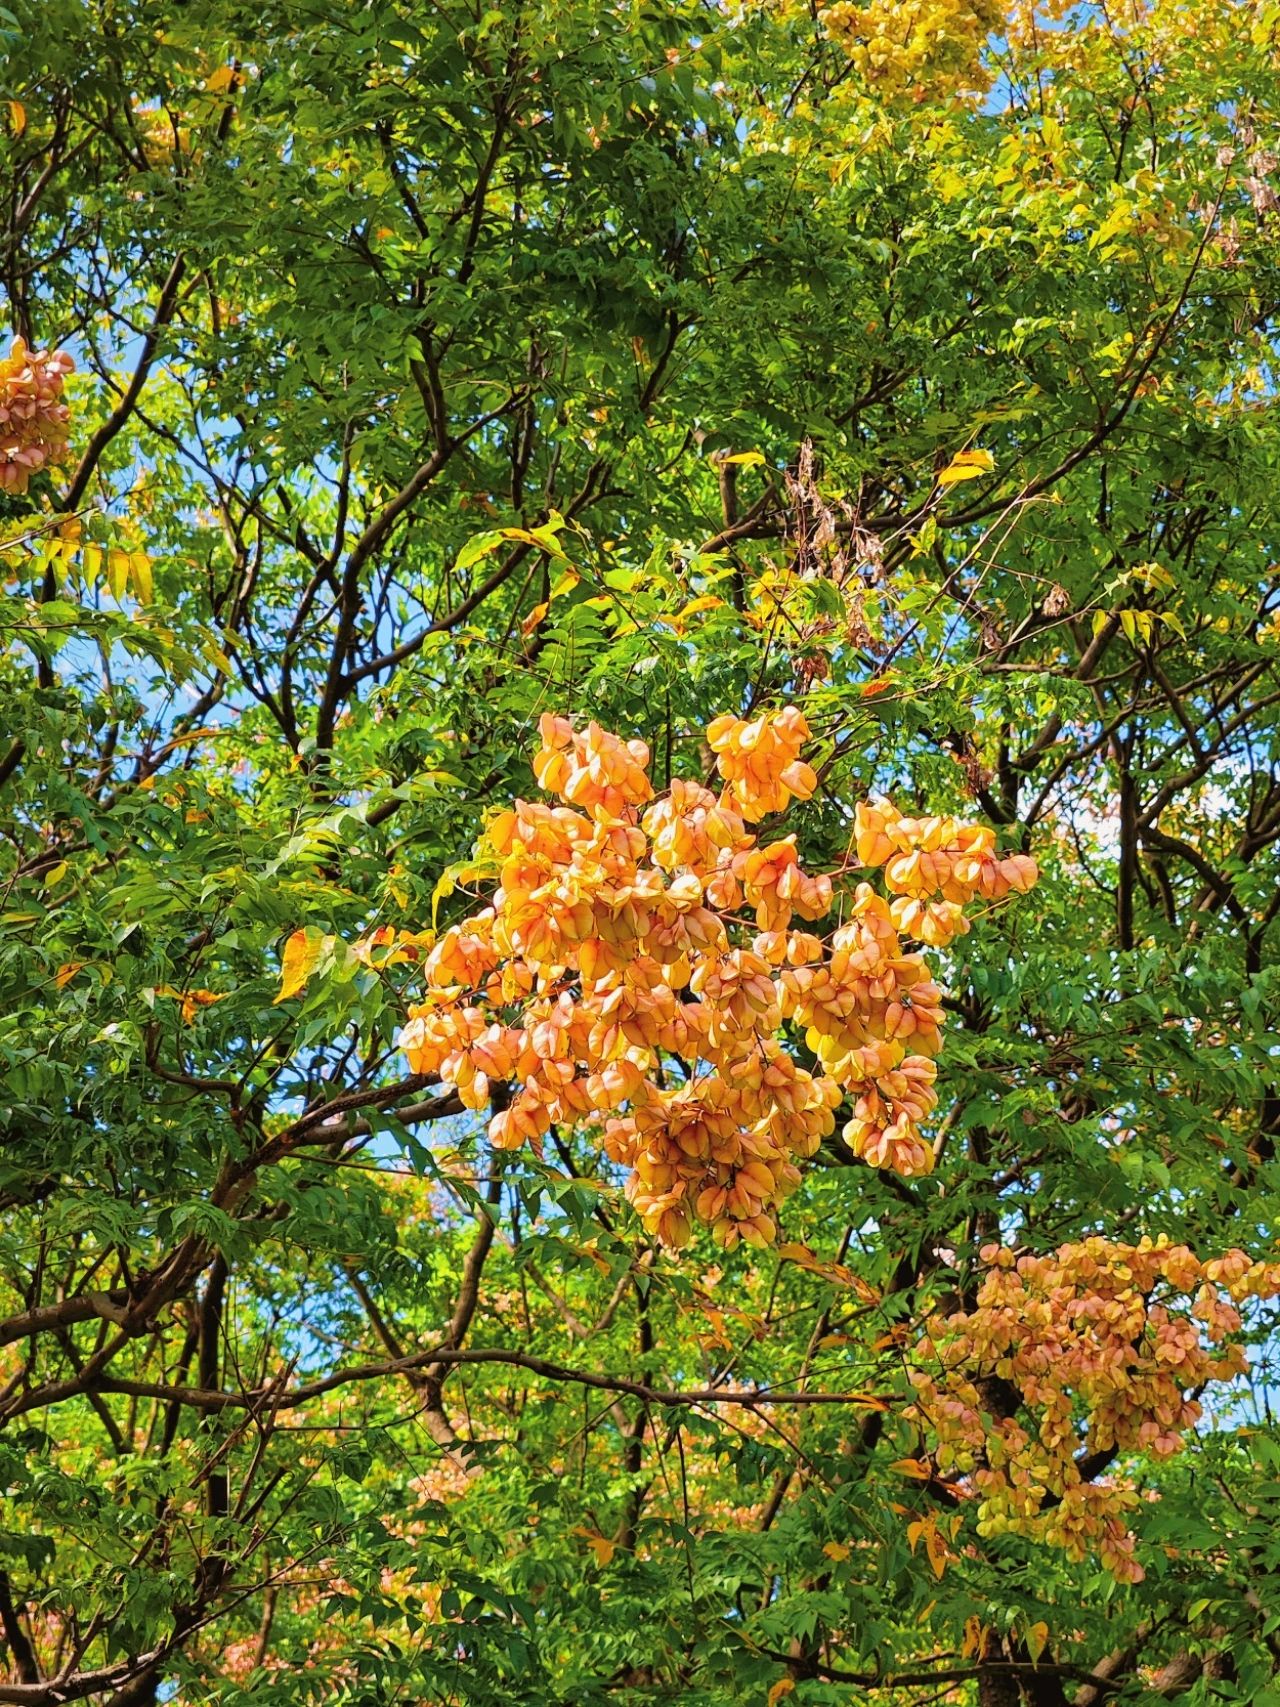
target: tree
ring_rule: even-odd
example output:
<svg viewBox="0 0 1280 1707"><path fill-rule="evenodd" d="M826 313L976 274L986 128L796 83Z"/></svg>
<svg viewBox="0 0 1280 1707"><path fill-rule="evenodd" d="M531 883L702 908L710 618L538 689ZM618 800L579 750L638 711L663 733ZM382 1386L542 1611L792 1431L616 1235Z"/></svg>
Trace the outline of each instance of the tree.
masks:
<svg viewBox="0 0 1280 1707"><path fill-rule="evenodd" d="M10 1516L0 1543L1 1702L623 1702L1268 1700L1277 1695L1274 1362L1279 592L1274 560L1277 19L1266 4L1142 5L1059 14L958 5L462 4L13 3L6 30L3 282L13 345L0 370L0 881L0 1454Z"/></svg>

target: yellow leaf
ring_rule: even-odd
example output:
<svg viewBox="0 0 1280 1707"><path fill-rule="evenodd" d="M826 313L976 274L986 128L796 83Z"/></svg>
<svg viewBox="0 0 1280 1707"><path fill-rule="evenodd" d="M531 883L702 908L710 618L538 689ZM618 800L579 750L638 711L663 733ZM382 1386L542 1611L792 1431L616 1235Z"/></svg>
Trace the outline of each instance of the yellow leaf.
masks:
<svg viewBox="0 0 1280 1707"><path fill-rule="evenodd" d="M576 1526L573 1532L584 1539L595 1556L596 1565L602 1568L610 1563L616 1550L615 1542L582 1526Z"/></svg>
<svg viewBox="0 0 1280 1707"><path fill-rule="evenodd" d="M58 968L54 979L55 987L60 990L66 986L87 963L74 961L65 963Z"/></svg>
<svg viewBox="0 0 1280 1707"><path fill-rule="evenodd" d="M124 596L128 583L130 570L129 553L119 548L110 548L106 555L108 584L113 597L119 600Z"/></svg>
<svg viewBox="0 0 1280 1707"><path fill-rule="evenodd" d="M236 76L235 68L230 65L225 65L214 72L206 79L205 88L207 92L220 93L229 89L233 86Z"/></svg>
<svg viewBox="0 0 1280 1707"><path fill-rule="evenodd" d="M787 1677L779 1680L771 1686L768 1692L766 1707L777 1707L777 1703L795 1691L795 1683L793 1679Z"/></svg>
<svg viewBox="0 0 1280 1707"><path fill-rule="evenodd" d="M952 460L936 477L937 483L943 487L979 477L994 470L994 458L989 451L979 449L959 452Z"/></svg>
<svg viewBox="0 0 1280 1707"><path fill-rule="evenodd" d="M24 106L16 100L10 99L8 105L11 127L15 137L21 136L26 129L27 117Z"/></svg>
<svg viewBox="0 0 1280 1707"><path fill-rule="evenodd" d="M1038 1664L1039 1659L1047 1644L1049 1633L1047 1622L1039 1621L1031 1626L1027 1632L1025 1639L1028 1652L1034 1665Z"/></svg>
<svg viewBox="0 0 1280 1707"><path fill-rule="evenodd" d="M591 1261L602 1275L610 1275L612 1271L608 1261L595 1246L593 1241L581 1247L572 1247L574 1253Z"/></svg>
<svg viewBox="0 0 1280 1707"><path fill-rule="evenodd" d="M302 991L328 943L332 940L311 928L295 930L286 943L282 960L281 988L273 1005L277 1005Z"/></svg>
<svg viewBox="0 0 1280 1707"><path fill-rule="evenodd" d="M538 547L543 544L532 530L515 527L510 527L499 530L499 538ZM555 547L548 545L546 549L554 551Z"/></svg>
<svg viewBox="0 0 1280 1707"><path fill-rule="evenodd" d="M44 886L51 889L65 878L69 870L68 861L60 860L45 873Z"/></svg>
<svg viewBox="0 0 1280 1707"><path fill-rule="evenodd" d="M1147 562L1134 566L1123 579L1132 579L1138 581L1150 590L1176 590L1176 582L1171 573L1160 564L1153 562Z"/></svg>
<svg viewBox="0 0 1280 1707"><path fill-rule="evenodd" d="M567 563L567 558L556 537L566 524L559 512L553 510L545 523L535 528L509 527L498 530L496 539L505 539L532 545Z"/></svg>
<svg viewBox="0 0 1280 1707"><path fill-rule="evenodd" d="M424 950L434 944L435 932L419 932L399 931L389 925L379 928L350 944L352 954L360 964L379 970L403 963L416 964L422 959Z"/></svg>
<svg viewBox="0 0 1280 1707"><path fill-rule="evenodd" d="M717 462L748 467L763 465L766 461L765 456L758 451L753 450L744 452L714 457Z"/></svg>
<svg viewBox="0 0 1280 1707"><path fill-rule="evenodd" d="M847 1545L836 1542L829 1542L823 1545L823 1553L837 1563L846 1561L851 1555L851 1550Z"/></svg>
<svg viewBox="0 0 1280 1707"><path fill-rule="evenodd" d="M143 603L151 603L153 596L153 579L150 559L144 551L139 550L129 553L129 576L138 600Z"/></svg>
<svg viewBox="0 0 1280 1707"><path fill-rule="evenodd" d="M82 562L83 572L86 582L92 583L102 571L104 560L104 553L102 548L97 545L89 544L84 546L82 554Z"/></svg>
<svg viewBox="0 0 1280 1707"><path fill-rule="evenodd" d="M544 601L535 606L522 621L521 626L522 633L529 635L537 628L545 617L549 607L548 601Z"/></svg>
<svg viewBox="0 0 1280 1707"><path fill-rule="evenodd" d="M439 902L454 893L458 884L480 882L496 877L501 868L498 859L482 856L474 860L457 862L443 870L433 890L432 897L432 929L437 925Z"/></svg>
<svg viewBox="0 0 1280 1707"><path fill-rule="evenodd" d="M709 595L704 595L689 602L672 620L673 626L678 628L686 622L692 616L717 608L723 607L725 601L717 597Z"/></svg>
<svg viewBox="0 0 1280 1707"><path fill-rule="evenodd" d="M201 654L224 675L231 675L233 670L231 658L210 640L206 640L201 647Z"/></svg>

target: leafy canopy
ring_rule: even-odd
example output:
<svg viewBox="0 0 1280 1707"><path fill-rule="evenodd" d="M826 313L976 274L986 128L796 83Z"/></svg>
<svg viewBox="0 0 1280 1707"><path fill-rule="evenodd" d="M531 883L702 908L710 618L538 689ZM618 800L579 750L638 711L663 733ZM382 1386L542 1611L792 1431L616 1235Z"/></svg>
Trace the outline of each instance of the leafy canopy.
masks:
<svg viewBox="0 0 1280 1707"><path fill-rule="evenodd" d="M1280 640L1276 526L1280 14L1267 0L1135 0L1122 6L539 0L504 7L337 0L7 0L0 113L0 284L0 1478L0 1702L617 1703L1275 1701L1280 1443L1274 1428Z"/></svg>

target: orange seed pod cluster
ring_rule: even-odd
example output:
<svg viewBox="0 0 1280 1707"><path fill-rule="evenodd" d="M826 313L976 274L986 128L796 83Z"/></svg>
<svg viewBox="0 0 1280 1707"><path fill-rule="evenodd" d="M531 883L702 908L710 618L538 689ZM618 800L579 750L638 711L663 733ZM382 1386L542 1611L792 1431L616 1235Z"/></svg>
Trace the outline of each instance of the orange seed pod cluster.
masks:
<svg viewBox="0 0 1280 1707"><path fill-rule="evenodd" d="M30 351L21 338L15 338L8 357L0 360L0 491L19 496L27 491L31 477L43 468L60 460L67 446L69 410L61 400L65 377L75 369L72 358L64 352Z"/></svg>
<svg viewBox="0 0 1280 1707"><path fill-rule="evenodd" d="M793 835L762 841L748 824L812 793L817 779L798 754L809 727L795 706L748 721L722 716L707 731L723 784L720 792L683 778L655 799L646 745L547 713L532 768L551 802L520 802L493 817L486 836L500 869L492 904L446 932L424 958L427 990L398 1037L412 1069L454 1086L466 1107L485 1109L497 1084L507 1089L487 1131L499 1148L539 1143L553 1125L595 1126L603 1152L628 1171L627 1194L650 1232L669 1245L683 1245L701 1223L727 1248L773 1240L778 1206L800 1181L798 1166L834 1129L837 1108L852 1104L844 1136L869 1164L907 1174L929 1171L934 1155L920 1128L935 1102L933 1057L942 1046L940 996L921 955L904 947L891 903L865 883L857 885L842 925L828 938L802 928L828 916L836 900L832 876L803 871ZM928 819L930 878L954 898L1028 887L1035 874L1030 860L1004 876L988 831ZM915 852L915 822L875 807L875 863ZM800 1030L817 1061L816 1071L798 1062L788 1042ZM917 867L910 895L933 895Z"/></svg>
<svg viewBox="0 0 1280 1707"><path fill-rule="evenodd" d="M1025 854L996 857L994 835L988 826L963 824L947 815L918 819L901 816L888 801L858 804L855 816L855 843L859 862L868 867L883 867L885 884L893 896L889 913L896 929L930 946L944 947L970 927L962 908L976 898L999 901L1011 892L1026 893L1039 876L1035 861Z"/></svg>
<svg viewBox="0 0 1280 1707"><path fill-rule="evenodd" d="M1163 1236L1124 1246L1096 1236L1046 1255L1021 1254L994 1244L979 1253L988 1270L972 1312L933 1317L916 1352L914 1416L935 1439L938 1464L963 1475L962 1487L978 1499L978 1530L987 1536L1011 1531L1057 1545L1078 1561L1092 1550L1120 1580L1139 1581L1143 1574L1126 1516L1139 1500L1123 1478L1085 1480L1078 1463L1083 1429L1084 1451L1148 1451L1162 1458L1177 1454L1202 1412L1194 1393L1211 1382L1229 1381L1247 1368L1243 1349L1223 1342L1242 1325L1237 1305L1246 1298L1280 1296L1280 1264L1253 1262L1240 1250L1206 1262ZM995 1416L986 1384L994 1379L1021 1403L1013 1416Z"/></svg>
<svg viewBox="0 0 1280 1707"><path fill-rule="evenodd" d="M808 799L817 787L817 777L810 766L799 759L799 751L811 732L806 720L796 707L791 706L775 716L746 721L724 714L707 726L707 743L718 756L718 768L743 816L751 822L786 808L791 798Z"/></svg>

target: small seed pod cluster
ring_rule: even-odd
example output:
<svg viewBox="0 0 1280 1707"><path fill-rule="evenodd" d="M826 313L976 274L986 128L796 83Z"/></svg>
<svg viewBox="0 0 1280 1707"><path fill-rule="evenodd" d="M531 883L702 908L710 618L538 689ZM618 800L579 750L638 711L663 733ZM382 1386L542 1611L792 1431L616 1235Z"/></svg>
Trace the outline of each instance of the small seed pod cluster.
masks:
<svg viewBox="0 0 1280 1707"><path fill-rule="evenodd" d="M1210 1383L1230 1382L1248 1367L1243 1349L1228 1339L1241 1328L1240 1302L1280 1295L1280 1264L1256 1262L1237 1249L1209 1262L1163 1236L1124 1246L1096 1236L1043 1255L989 1244L979 1254L987 1270L972 1311L933 1316L915 1353L913 1417L933 1440L938 1468L959 1475L958 1489L976 1498L978 1533L988 1536L1012 1532L1058 1545L1077 1561L1092 1553L1120 1580L1142 1580L1127 1516L1139 1501L1124 1478L1089 1481L1080 1473L1079 1453L1148 1451L1165 1458L1180 1452L1203 1411L1195 1396ZM992 1382L1006 1401L992 1416Z"/></svg>
<svg viewBox="0 0 1280 1707"><path fill-rule="evenodd" d="M74 370L74 362L66 352L31 351L20 337L14 340L7 358L0 359L0 490L11 495L25 494L32 477L42 469L61 460L67 446L69 411L61 399L65 377Z"/></svg>

